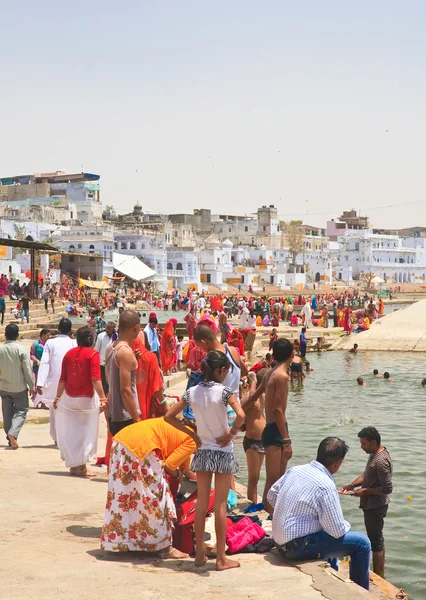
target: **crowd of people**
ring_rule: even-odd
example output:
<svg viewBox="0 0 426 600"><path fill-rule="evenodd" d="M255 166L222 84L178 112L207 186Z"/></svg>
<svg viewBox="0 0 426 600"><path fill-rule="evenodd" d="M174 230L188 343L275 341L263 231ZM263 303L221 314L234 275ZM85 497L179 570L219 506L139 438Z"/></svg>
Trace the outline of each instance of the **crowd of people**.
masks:
<svg viewBox="0 0 426 600"><path fill-rule="evenodd" d="M240 566L226 554L227 500L239 467L233 444L240 431L244 431L243 445L248 469L247 496L250 502L246 512L268 511L272 522L272 536L280 553L293 560L323 557L330 560L349 554L351 579L368 590L370 553L372 548L374 570L383 576L384 564L383 524L392 487L392 463L376 429L368 427L359 432L361 446L370 456L364 475L339 491L360 497L368 536L353 531L344 519L333 478L349 449L343 440L330 436L319 443L317 456L310 464L286 469L292 457L292 444L286 412L290 381L302 381L312 370L306 358L306 328L312 326L312 311L331 305L344 313L357 303L370 310L371 298L361 299L355 292L282 298L206 297L189 290L185 296L173 291L170 305L173 311L185 307L186 342L177 332L178 320L172 317L160 329L156 312L142 315L131 308L130 300L119 307L118 324L104 319L101 293L91 306L85 326L78 328L74 340L71 320L62 317L55 338L44 328L29 353L17 343L19 329L16 324L6 325L6 342L0 348L2 375L0 382L6 436L10 448L18 449L18 437L28 410L28 388L37 407L50 409L50 433L71 476L90 477L95 474L87 467L98 455L99 412L104 413L109 433L103 459L109 467L109 480L101 547L110 551L136 550L159 553L162 558L181 558L187 555L173 545L173 522L176 517L176 485L182 474L198 483L195 514L196 566L202 566L207 560L204 544L204 527L213 475L215 479L215 521L217 545L216 567L219 571ZM245 359L245 346L259 324L265 325L264 319L293 320L293 306L301 306L303 327L296 343L280 337L275 327L270 333L270 350L262 360L248 368ZM184 396L167 410L163 376L184 368L189 372ZM263 462L267 473L262 502L258 502L258 486ZM142 329L140 319L148 321ZM238 318L237 327L230 322Z"/></svg>

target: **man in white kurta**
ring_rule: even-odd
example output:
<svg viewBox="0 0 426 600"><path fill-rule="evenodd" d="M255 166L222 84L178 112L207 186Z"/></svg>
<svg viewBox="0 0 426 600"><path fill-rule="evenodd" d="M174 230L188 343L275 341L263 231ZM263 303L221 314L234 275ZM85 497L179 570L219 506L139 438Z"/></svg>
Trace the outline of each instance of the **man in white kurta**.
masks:
<svg viewBox="0 0 426 600"><path fill-rule="evenodd" d="M312 327L312 309L311 305L309 301L307 301L305 305L303 307L301 313L301 315L305 317L304 320L304 326L307 327Z"/></svg>
<svg viewBox="0 0 426 600"><path fill-rule="evenodd" d="M61 373L63 358L68 351L76 346L76 341L70 338L72 330L72 324L70 320L66 318L62 318L58 325L59 335L48 340L45 345L38 373L37 384L37 395L35 400L36 404L41 401L49 407L50 417L50 435L56 444L55 411L51 405L56 395L58 385Z"/></svg>

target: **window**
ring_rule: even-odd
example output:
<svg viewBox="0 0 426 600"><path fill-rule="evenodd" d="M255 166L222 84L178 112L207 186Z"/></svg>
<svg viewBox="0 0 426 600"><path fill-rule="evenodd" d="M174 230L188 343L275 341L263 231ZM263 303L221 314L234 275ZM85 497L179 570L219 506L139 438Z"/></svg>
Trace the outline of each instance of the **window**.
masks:
<svg viewBox="0 0 426 600"><path fill-rule="evenodd" d="M172 263L168 262L170 263L167 263L167 268L168 270L172 270L173 268L173 267Z"/></svg>
<svg viewBox="0 0 426 600"><path fill-rule="evenodd" d="M248 232L248 226L245 226L245 232Z"/></svg>
<svg viewBox="0 0 426 600"><path fill-rule="evenodd" d="M229 233L231 233L231 228L229 228Z"/></svg>
<svg viewBox="0 0 426 600"><path fill-rule="evenodd" d="M76 251L75 250L75 246L74 245L70 245L69 247L69 251L72 252Z"/></svg>
<svg viewBox="0 0 426 600"><path fill-rule="evenodd" d="M114 249L117 250L118 250L119 246L118 243L114 243Z"/></svg>
<svg viewBox="0 0 426 600"><path fill-rule="evenodd" d="M264 233L266 231L266 227L264 224L263 229Z"/></svg>
<svg viewBox="0 0 426 600"><path fill-rule="evenodd" d="M182 263L177 263L176 269L179 270L183 270Z"/></svg>
<svg viewBox="0 0 426 600"><path fill-rule="evenodd" d="M89 247L89 252L92 253L94 252L95 248L93 244L92 243Z"/></svg>
<svg viewBox="0 0 426 600"><path fill-rule="evenodd" d="M130 245L130 249L137 249L137 244L135 242L131 242Z"/></svg>
<svg viewBox="0 0 426 600"><path fill-rule="evenodd" d="M220 257L217 258L217 263L220 264Z"/></svg>
<svg viewBox="0 0 426 600"><path fill-rule="evenodd" d="M121 249L127 249L127 242L121 242Z"/></svg>
<svg viewBox="0 0 426 600"><path fill-rule="evenodd" d="M70 263L74 263L75 261L75 257L76 256L73 255L69 256L69 261Z"/></svg>

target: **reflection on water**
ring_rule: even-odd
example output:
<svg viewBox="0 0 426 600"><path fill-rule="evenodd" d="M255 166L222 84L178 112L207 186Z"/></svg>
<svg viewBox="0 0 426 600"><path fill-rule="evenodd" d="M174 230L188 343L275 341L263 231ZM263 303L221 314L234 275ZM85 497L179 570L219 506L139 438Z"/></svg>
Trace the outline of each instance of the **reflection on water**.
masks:
<svg viewBox="0 0 426 600"><path fill-rule="evenodd" d="M426 581L424 561L426 554L426 467L424 451L425 445L426 389L422 389L420 382L426 375L425 359L422 354L396 353L360 353L354 356L345 351L308 355L314 371L308 374L302 386L293 385L289 397L288 416L293 448L291 465L302 464L315 458L317 446L324 437L331 435L342 437L351 448L340 470L336 475L336 483L338 487L351 482L363 471L368 456L360 449L357 434L363 426L373 425L380 431L384 444L388 449L394 462L394 489L385 526L387 577L393 584L410 592L415 599L426 599ZM343 513L354 529L364 531L363 514L358 507L358 500L350 497L342 497ZM243 449L238 444L237 451L240 461L240 481L245 481L246 471ZM372 375L374 367L380 372L389 371L395 381L385 381ZM363 376L368 386L360 387L356 382L357 376Z"/></svg>

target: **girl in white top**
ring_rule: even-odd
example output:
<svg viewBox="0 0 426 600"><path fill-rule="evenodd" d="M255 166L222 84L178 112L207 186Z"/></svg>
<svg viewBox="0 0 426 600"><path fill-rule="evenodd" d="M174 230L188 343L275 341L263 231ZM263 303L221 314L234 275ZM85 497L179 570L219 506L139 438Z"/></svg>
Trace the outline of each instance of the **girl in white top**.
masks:
<svg viewBox="0 0 426 600"><path fill-rule="evenodd" d="M183 402L177 403L171 407L164 419L179 429L187 432L186 426L176 417L185 409L185 404L190 404L194 413L198 439L198 449L192 460L191 470L197 472L197 485L198 495L195 513L196 566L203 566L206 561L204 542L204 530L213 473L215 474L215 524L217 543L216 570L220 571L241 566L238 562L230 560L226 557L225 550L226 526L226 503L231 483L232 475L238 472L238 463L233 452L233 441L244 421L245 415L233 391L222 384L226 377L230 368L229 358L222 351L211 351L201 364L201 370L205 377L205 381L187 390L182 398ZM236 418L233 426L228 429L227 408L229 404L235 412Z"/></svg>

